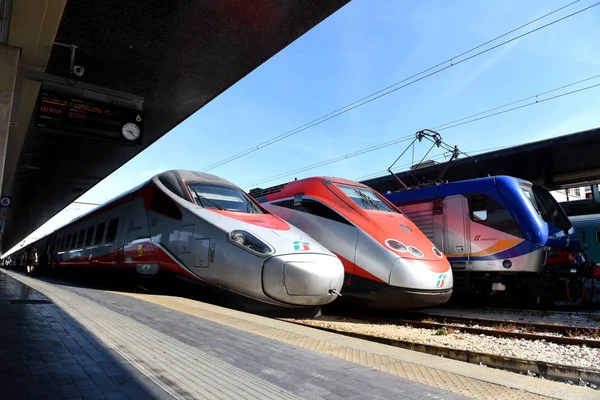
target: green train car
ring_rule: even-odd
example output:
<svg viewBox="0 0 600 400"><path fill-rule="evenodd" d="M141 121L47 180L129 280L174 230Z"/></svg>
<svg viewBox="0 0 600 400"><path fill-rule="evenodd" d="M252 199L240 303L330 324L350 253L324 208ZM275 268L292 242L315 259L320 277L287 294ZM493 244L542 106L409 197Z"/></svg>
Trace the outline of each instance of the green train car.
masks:
<svg viewBox="0 0 600 400"><path fill-rule="evenodd" d="M570 216L569 218L573 226L579 237L581 244L587 255L589 261L600 263L600 214L588 214L590 215Z"/></svg>

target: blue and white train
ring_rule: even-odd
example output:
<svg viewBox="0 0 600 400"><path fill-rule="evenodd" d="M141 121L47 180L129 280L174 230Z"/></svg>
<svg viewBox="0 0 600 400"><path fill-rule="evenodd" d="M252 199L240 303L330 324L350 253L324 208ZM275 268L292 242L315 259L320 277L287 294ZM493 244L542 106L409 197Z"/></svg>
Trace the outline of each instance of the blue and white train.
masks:
<svg viewBox="0 0 600 400"><path fill-rule="evenodd" d="M502 295L512 298L516 296L535 303L549 299L555 300L558 293L560 298L569 297L569 286L579 285L584 274L589 273L589 266L581 257L579 240L566 213L546 189L523 180L507 176L488 177L415 188L385 194L386 198L398 207L445 253L452 266L455 282L455 291L466 290L473 291L486 295Z"/></svg>

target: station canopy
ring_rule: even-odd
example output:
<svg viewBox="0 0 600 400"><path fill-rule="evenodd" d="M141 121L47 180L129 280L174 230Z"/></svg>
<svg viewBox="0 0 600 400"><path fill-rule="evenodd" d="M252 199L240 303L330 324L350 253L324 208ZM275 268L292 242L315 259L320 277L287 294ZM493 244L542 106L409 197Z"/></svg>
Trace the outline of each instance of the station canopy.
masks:
<svg viewBox="0 0 600 400"><path fill-rule="evenodd" d="M12 196L12 207L5 209L5 225L1 243L5 252L81 195L242 78L346 4L350 0L268 1L251 2L239 0L197 1L134 0L120 1L95 1L57 0L40 9L32 0L14 1L8 44L23 48L15 99L14 125L11 129L8 157L14 157L5 167L3 194ZM92 139L84 135L59 134L36 127L40 94L45 90L53 91L59 87L78 96L90 95L97 86L112 99L123 97L122 106L143 110L144 121L142 135L135 146L116 141ZM84 67L84 73L80 78L72 73L71 55L76 65ZM63 100L49 99L57 105Z"/></svg>

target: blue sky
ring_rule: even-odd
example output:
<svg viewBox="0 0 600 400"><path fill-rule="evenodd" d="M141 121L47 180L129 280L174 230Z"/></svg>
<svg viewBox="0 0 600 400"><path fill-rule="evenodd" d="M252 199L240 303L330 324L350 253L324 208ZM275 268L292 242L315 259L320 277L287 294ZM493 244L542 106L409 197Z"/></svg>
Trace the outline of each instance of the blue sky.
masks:
<svg viewBox="0 0 600 400"><path fill-rule="evenodd" d="M441 1L352 0L349 4L280 52L81 197L78 201L102 203L164 170L176 168L198 170L282 133L432 66L570 2L566 0ZM592 76L600 73L600 10L599 6L470 60L343 115L211 171L249 190L253 182L398 138L472 114ZM468 152L538 140L600 126L600 87L570 96L440 132L446 142ZM353 179L386 169L405 148L405 142L381 150L262 184L265 188L298 177L327 175ZM89 206L71 205L31 235L37 238L88 210ZM595 3L583 0L520 31L509 38ZM414 149L417 157L430 147L422 143ZM600 78L573 88L600 83ZM406 157L399 164L412 161Z"/></svg>

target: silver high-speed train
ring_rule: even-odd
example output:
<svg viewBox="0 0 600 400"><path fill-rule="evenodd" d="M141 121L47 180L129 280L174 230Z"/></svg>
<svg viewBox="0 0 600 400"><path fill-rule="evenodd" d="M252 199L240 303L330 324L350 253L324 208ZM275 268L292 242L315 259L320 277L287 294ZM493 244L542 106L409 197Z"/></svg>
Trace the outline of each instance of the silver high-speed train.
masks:
<svg viewBox="0 0 600 400"><path fill-rule="evenodd" d="M341 261L332 253L302 231L269 212L237 186L217 176L186 170L172 170L164 172L96 209L74 220L38 242L47 244L37 251L48 254L49 267L101 268L131 270L143 275L151 275L166 271L265 303L285 308L305 308L323 305L336 300L343 285L344 271Z"/></svg>

